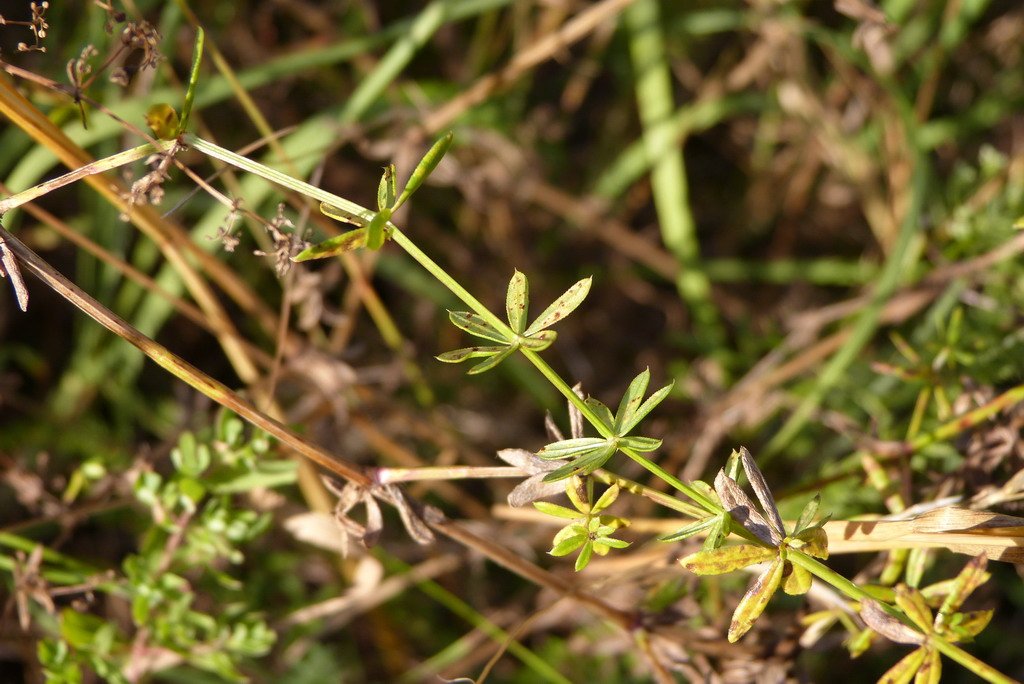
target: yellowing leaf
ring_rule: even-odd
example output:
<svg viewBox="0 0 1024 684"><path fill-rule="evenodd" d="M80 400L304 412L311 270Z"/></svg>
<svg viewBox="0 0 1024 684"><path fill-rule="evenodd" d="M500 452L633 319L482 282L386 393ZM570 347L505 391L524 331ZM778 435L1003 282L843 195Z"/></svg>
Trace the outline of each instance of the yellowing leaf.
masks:
<svg viewBox="0 0 1024 684"><path fill-rule="evenodd" d="M734 613L727 637L730 643L734 643L750 629L754 622L762 613L781 583L784 562L777 556L768 569L755 579L741 600Z"/></svg>
<svg viewBox="0 0 1024 684"><path fill-rule="evenodd" d="M939 684L941 678L942 668L940 653L935 648L927 648L924 662L919 668L915 677L915 684Z"/></svg>
<svg viewBox="0 0 1024 684"><path fill-rule="evenodd" d="M367 228L354 229L320 243L307 248L292 258L295 263L309 260L326 258L334 256L363 247L366 243Z"/></svg>
<svg viewBox="0 0 1024 684"><path fill-rule="evenodd" d="M699 575L716 575L731 572L748 566L766 561L779 553L776 549L746 544L722 547L712 550L700 551L685 557L679 560L680 564L686 569Z"/></svg>
<svg viewBox="0 0 1024 684"><path fill-rule="evenodd" d="M895 603L917 627L926 633L931 631L934 620L932 612L920 591L902 584L896 587Z"/></svg>
<svg viewBox="0 0 1024 684"><path fill-rule="evenodd" d="M168 104L164 103L159 103L151 106L147 111L145 115L146 123L156 137L162 140L172 140L178 135L179 119L178 115L174 108Z"/></svg>
<svg viewBox="0 0 1024 684"><path fill-rule="evenodd" d="M909 684L924 661L927 652L922 648L917 648L899 661L891 668L878 680L878 684Z"/></svg>
<svg viewBox="0 0 1024 684"><path fill-rule="evenodd" d="M789 575L785 577L783 584L783 589L786 594L793 595L803 595L810 589L812 582L812 577L809 571L800 566L789 564L787 563L786 569L790 571Z"/></svg>

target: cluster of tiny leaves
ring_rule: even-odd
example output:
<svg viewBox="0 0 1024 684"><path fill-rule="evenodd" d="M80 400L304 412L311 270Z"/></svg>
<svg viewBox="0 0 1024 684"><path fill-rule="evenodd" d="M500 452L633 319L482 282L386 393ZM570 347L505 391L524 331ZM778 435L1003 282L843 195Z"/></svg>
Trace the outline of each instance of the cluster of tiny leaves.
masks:
<svg viewBox="0 0 1024 684"><path fill-rule="evenodd" d="M579 551L574 568L579 571L586 567L594 554L605 555L613 548L626 548L630 543L611 537L616 530L627 525L628 521L618 517L601 514L617 500L620 489L617 485L610 486L593 504L593 480L574 476L566 482L565 491L575 510L551 502L537 501L532 504L540 511L548 515L572 521L555 534L550 555L563 556Z"/></svg>
<svg viewBox="0 0 1024 684"><path fill-rule="evenodd" d="M228 492L247 490L254 486L295 482L294 465L267 459L270 442L262 433L247 440L242 422L231 415L222 420L217 438L204 443L185 432L171 456L175 471L166 477L150 471L139 475L134 488L136 500L149 512L150 522L143 535L138 553L127 556L122 565L123 576L101 587L115 600L128 600L135 636L128 635L115 623L93 614L66 608L57 617L55 635L40 641L38 654L48 682L80 682L90 669L107 682L126 682L140 674L137 651L140 643L155 660L152 669L186 665L218 675L226 681L245 681L239 667L243 660L267 654L276 636L259 613L251 609L244 600L244 587L224 566L243 562L242 546L267 530L269 517L234 505ZM200 609L197 585L215 587L218 610ZM257 458L274 465L255 468ZM138 633L145 633L144 643L138 641Z"/></svg>

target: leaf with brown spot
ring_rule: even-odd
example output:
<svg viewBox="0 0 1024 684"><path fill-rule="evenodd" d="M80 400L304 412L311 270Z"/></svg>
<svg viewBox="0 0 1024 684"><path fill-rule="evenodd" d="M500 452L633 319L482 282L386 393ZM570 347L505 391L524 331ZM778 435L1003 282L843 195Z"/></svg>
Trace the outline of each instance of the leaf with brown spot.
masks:
<svg viewBox="0 0 1024 684"><path fill-rule="evenodd" d="M508 321L513 331L517 334L522 334L525 330L528 312L528 302L529 290L528 279L522 272L515 270L508 287L506 299L506 312Z"/></svg>
<svg viewBox="0 0 1024 684"><path fill-rule="evenodd" d="M367 228L360 228L342 234L307 248L292 258L295 263L309 260L328 258L366 246Z"/></svg>
<svg viewBox="0 0 1024 684"><path fill-rule="evenodd" d="M777 557L777 549L747 544L740 544L707 551L703 550L685 557L679 560L680 564L689 571L699 575L715 575L727 573Z"/></svg>
<svg viewBox="0 0 1024 684"><path fill-rule="evenodd" d="M916 589L902 584L896 587L895 603L907 616L913 623L926 633L931 631L934 621L934 617L921 592Z"/></svg>
<svg viewBox="0 0 1024 684"><path fill-rule="evenodd" d="M994 610L981 610L964 613L956 613L950 620L945 631L954 636L954 641L970 641L987 627L993 615Z"/></svg>
<svg viewBox="0 0 1024 684"><path fill-rule="evenodd" d="M449 311L449 318L455 326L474 336L501 343L509 343L509 340L482 317L475 313L459 311Z"/></svg>
<svg viewBox="0 0 1024 684"><path fill-rule="evenodd" d="M990 578L990 574L986 572L987 562L987 556L983 553L969 560L969 561L954 580L951 590L938 611L942 614L950 614L956 612L971 593Z"/></svg>
<svg viewBox="0 0 1024 684"><path fill-rule="evenodd" d="M760 470L750 453L745 447L740 447L740 460L748 480L769 520L773 529L779 533L780 539L786 534L782 518L775 503L774 498Z"/></svg>
<svg viewBox="0 0 1024 684"><path fill-rule="evenodd" d="M524 332L524 336L531 336L563 319L579 306L588 294L591 286L592 278L588 277L577 282L551 304Z"/></svg>
<svg viewBox="0 0 1024 684"><path fill-rule="evenodd" d="M777 546L782 540L783 536L773 529L766 519L757 511L753 502L742 490L734 480L726 475L724 470L721 470L715 480L715 489L723 505L736 521L767 544Z"/></svg>
<svg viewBox="0 0 1024 684"><path fill-rule="evenodd" d="M924 661L917 671L915 678L915 684L939 684L941 679L942 665L940 653L935 648L927 648Z"/></svg>
<svg viewBox="0 0 1024 684"><path fill-rule="evenodd" d="M878 684L909 684L923 663L927 654L924 648L917 648L899 661L891 668L878 680Z"/></svg>
<svg viewBox="0 0 1024 684"><path fill-rule="evenodd" d="M727 637L730 643L734 643L750 629L754 622L763 612L771 598L778 588L782 579L783 565L781 558L776 557L768 568L754 580L741 600L734 613Z"/></svg>

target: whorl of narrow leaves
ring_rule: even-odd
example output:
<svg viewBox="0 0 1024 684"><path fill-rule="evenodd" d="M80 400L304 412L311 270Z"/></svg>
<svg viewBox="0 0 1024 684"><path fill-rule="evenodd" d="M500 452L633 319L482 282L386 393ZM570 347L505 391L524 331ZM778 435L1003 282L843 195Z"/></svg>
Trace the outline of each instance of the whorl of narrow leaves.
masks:
<svg viewBox="0 0 1024 684"><path fill-rule="evenodd" d="M671 383L652 394L647 400L642 400L650 379L650 371L646 368L630 384L622 398L615 415L602 403L591 397L585 401L614 435L604 438L590 438L578 437L566 440L559 440L545 446L536 454L544 460L569 460L567 464L551 472L545 477L545 481L555 481L577 474L589 474L600 468L620 449L629 449L640 452L650 452L660 447L662 440L640 436L629 436L629 432L660 403L667 397L672 388Z"/></svg>
<svg viewBox="0 0 1024 684"><path fill-rule="evenodd" d="M498 343L498 346L479 346L460 349L440 354L436 358L442 362L456 363L473 358L486 357L485 361L471 368L468 374L478 374L491 369L520 348L536 352L542 351L551 345L557 337L557 333L547 328L568 315L580 305L589 291L591 279L587 278L577 282L551 304L531 326L526 327L528 308L529 286L527 277L516 269L509 283L506 296L506 315L511 332L499 331L477 313L453 311L448 314L452 323L469 334Z"/></svg>

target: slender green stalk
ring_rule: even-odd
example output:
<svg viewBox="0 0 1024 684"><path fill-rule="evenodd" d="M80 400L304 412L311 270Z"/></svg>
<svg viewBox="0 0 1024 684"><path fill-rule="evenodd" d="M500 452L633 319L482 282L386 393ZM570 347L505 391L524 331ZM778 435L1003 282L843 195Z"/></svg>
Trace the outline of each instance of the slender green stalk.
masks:
<svg viewBox="0 0 1024 684"><path fill-rule="evenodd" d="M991 666L955 645L939 637L933 636L929 638L929 643L944 655L957 662L970 671L989 682L996 684L1019 684L1016 680L1003 674Z"/></svg>
<svg viewBox="0 0 1024 684"><path fill-rule="evenodd" d="M205 42L205 33L202 27L197 27L196 40L194 48L192 65L188 84L182 109L182 113L179 121L178 134L187 130L187 126L189 122L197 88L199 78L199 74Z"/></svg>
<svg viewBox="0 0 1024 684"><path fill-rule="evenodd" d="M680 262L682 269L677 279L677 289L693 311L703 335L713 342L719 342L724 336L717 312L710 298L711 292L710 282L699 264L700 252L695 223L689 204L688 184L681 146L683 139L674 140L673 132L663 124L672 119L674 109L672 79L667 60L658 0L638 0L625 10L624 19L629 32L630 51L635 75L637 103L643 128L643 142L652 167L651 176L652 190L664 243Z"/></svg>

